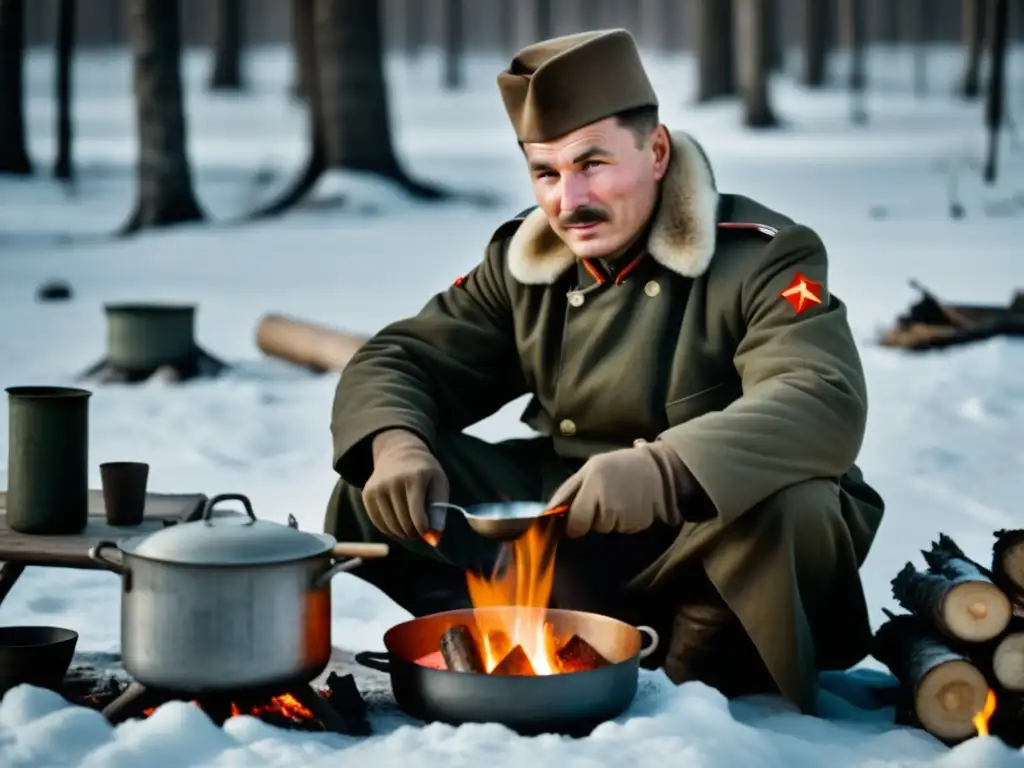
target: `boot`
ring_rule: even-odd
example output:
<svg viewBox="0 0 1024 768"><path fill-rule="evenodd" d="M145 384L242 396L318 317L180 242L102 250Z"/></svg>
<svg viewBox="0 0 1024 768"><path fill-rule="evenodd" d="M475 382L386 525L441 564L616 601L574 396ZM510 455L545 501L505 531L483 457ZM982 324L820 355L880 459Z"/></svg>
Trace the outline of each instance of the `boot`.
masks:
<svg viewBox="0 0 1024 768"><path fill-rule="evenodd" d="M718 690L728 698L758 693L777 693L778 689L755 647L737 618L716 593L712 596L681 605L676 612L664 664L667 675L676 684L692 681L700 681Z"/></svg>

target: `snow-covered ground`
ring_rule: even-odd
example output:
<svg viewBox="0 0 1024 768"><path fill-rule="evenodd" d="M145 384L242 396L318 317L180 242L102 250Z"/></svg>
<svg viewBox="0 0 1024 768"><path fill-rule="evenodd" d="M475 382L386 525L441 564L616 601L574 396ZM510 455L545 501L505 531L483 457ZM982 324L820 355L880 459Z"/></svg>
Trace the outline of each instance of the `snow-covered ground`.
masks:
<svg viewBox="0 0 1024 768"><path fill-rule="evenodd" d="M271 223L241 227L191 227L120 242L78 236L110 232L131 210L135 148L128 59L83 53L76 68L76 155L82 177L71 193L45 178L54 146L50 55L37 54L28 66L31 151L44 173L36 180L0 179L0 384L65 383L103 353L103 303L114 299L199 301L198 334L205 347L239 365L227 379L179 386L98 387L91 402L91 481L98 488L98 463L125 458L149 461L154 491L247 492L261 516L281 521L293 513L305 529L318 529L332 480L327 422L335 377L316 378L261 359L253 337L259 315L274 310L365 333L410 312L478 260L492 227L530 202L527 180L494 84L498 58L472 61L467 92L441 93L436 62L389 64L397 147L416 175L504 196L500 209L414 206L379 184L332 178L330 187L351 190L358 209L303 210ZM870 125L851 128L847 96L838 90L808 95L781 78L776 91L786 130L758 135L739 130L736 105L689 107L690 61L648 57L669 125L693 131L711 155L721 189L749 194L818 229L832 250L832 288L848 302L868 373L872 413L861 466L889 503L889 513L863 572L876 622L889 601L890 576L941 530L984 558L994 529L1023 521L1024 348L1005 339L920 358L874 347L874 333L917 297L906 285L912 275L949 299L1003 302L1024 279L1020 244L1024 214L1024 151L1004 139L1003 174L995 188L980 184L982 107L958 102L949 95L960 60L954 51L937 52L931 59L933 96L911 96L909 53L877 50L871 57ZM283 732L249 718L235 718L221 731L189 704L168 704L147 720L110 728L98 713L68 706L52 693L28 687L13 689L0 704L0 764L7 766L209 766L534 764L574 768L637 763L727 768L734 766L1024 766L1024 756L990 739L975 739L951 751L921 732L891 727L891 711L868 713L827 694L829 721L800 717L775 700L732 703L697 683L674 689L661 674L644 673L640 696L627 714L583 740L518 737L500 726L424 726L393 717L380 721L370 739ZM267 51L250 61L255 89L245 96L211 96L202 89L207 57L193 54L186 63L191 154L202 204L221 220L246 210L284 184L304 156L304 115L285 95L291 78L286 51ZM0 609L0 624L53 623L80 631L79 651L118 651L119 581L112 574L30 568ZM352 575L334 579L334 644L350 650L379 649L382 631L405 616L400 608ZM517 402L474 429L490 439L521 433ZM33 289L51 276L69 280L76 294L70 303L37 304ZM1022 50L1011 61L1011 116L1022 117ZM958 169L965 220L949 220L950 169ZM7 447L0 442L0 485Z"/></svg>

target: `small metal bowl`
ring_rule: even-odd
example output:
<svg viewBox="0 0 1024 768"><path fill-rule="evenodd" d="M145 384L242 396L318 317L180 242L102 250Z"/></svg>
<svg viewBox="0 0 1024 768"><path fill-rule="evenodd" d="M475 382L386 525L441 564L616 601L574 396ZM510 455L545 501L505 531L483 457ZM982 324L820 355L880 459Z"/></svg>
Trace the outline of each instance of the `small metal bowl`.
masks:
<svg viewBox="0 0 1024 768"><path fill-rule="evenodd" d="M475 504L465 508L447 503L434 503L430 507L445 510L451 509L462 513L470 527L478 534L489 539L500 541L511 541L525 533L536 520L545 516L561 514L567 510L565 506L550 508L540 502L520 501Z"/></svg>

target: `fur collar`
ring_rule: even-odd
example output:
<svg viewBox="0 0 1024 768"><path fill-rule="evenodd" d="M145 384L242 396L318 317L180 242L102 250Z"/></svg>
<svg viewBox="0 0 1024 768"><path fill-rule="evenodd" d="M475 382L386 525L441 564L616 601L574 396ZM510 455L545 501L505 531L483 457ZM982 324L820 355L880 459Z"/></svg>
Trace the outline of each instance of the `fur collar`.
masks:
<svg viewBox="0 0 1024 768"><path fill-rule="evenodd" d="M711 166L699 144L687 133L673 132L672 137L672 155L667 173L662 182L662 197L654 218L647 245L649 254L666 268L686 277L698 277L708 268L716 245L718 196ZM538 208L528 214L510 240L507 253L507 262L510 273L518 282L526 284L551 284L576 262L576 257L550 227L543 211Z"/></svg>

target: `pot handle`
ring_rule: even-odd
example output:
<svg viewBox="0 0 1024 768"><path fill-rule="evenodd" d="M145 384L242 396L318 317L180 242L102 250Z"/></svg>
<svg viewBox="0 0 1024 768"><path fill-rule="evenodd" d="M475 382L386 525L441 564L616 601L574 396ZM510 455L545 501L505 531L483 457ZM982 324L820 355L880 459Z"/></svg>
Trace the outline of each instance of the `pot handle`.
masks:
<svg viewBox="0 0 1024 768"><path fill-rule="evenodd" d="M660 640L658 633L651 627L644 625L640 625L635 628L649 640L648 644L640 648L638 655L638 659L644 659L651 655L659 646Z"/></svg>
<svg viewBox="0 0 1024 768"><path fill-rule="evenodd" d="M122 562L110 559L104 554L105 550L112 549L119 549L115 542L107 540L103 540L98 542L88 550L88 556L91 560L106 569L122 575L126 573Z"/></svg>
<svg viewBox="0 0 1024 768"><path fill-rule="evenodd" d="M214 507L223 501L239 501L243 506L246 513L253 522L257 520L250 500L247 496L237 493L226 493L213 496L206 501L201 519L205 522L209 523L213 516Z"/></svg>
<svg viewBox="0 0 1024 768"><path fill-rule="evenodd" d="M311 588L314 590L322 589L328 586L333 577L339 573L351 570L360 566L363 562L362 558L355 557L342 561L332 561L331 565L325 570L314 577Z"/></svg>
<svg viewBox="0 0 1024 768"><path fill-rule="evenodd" d="M363 651L355 654L355 661L362 666L387 674L391 673L390 656L388 652Z"/></svg>

